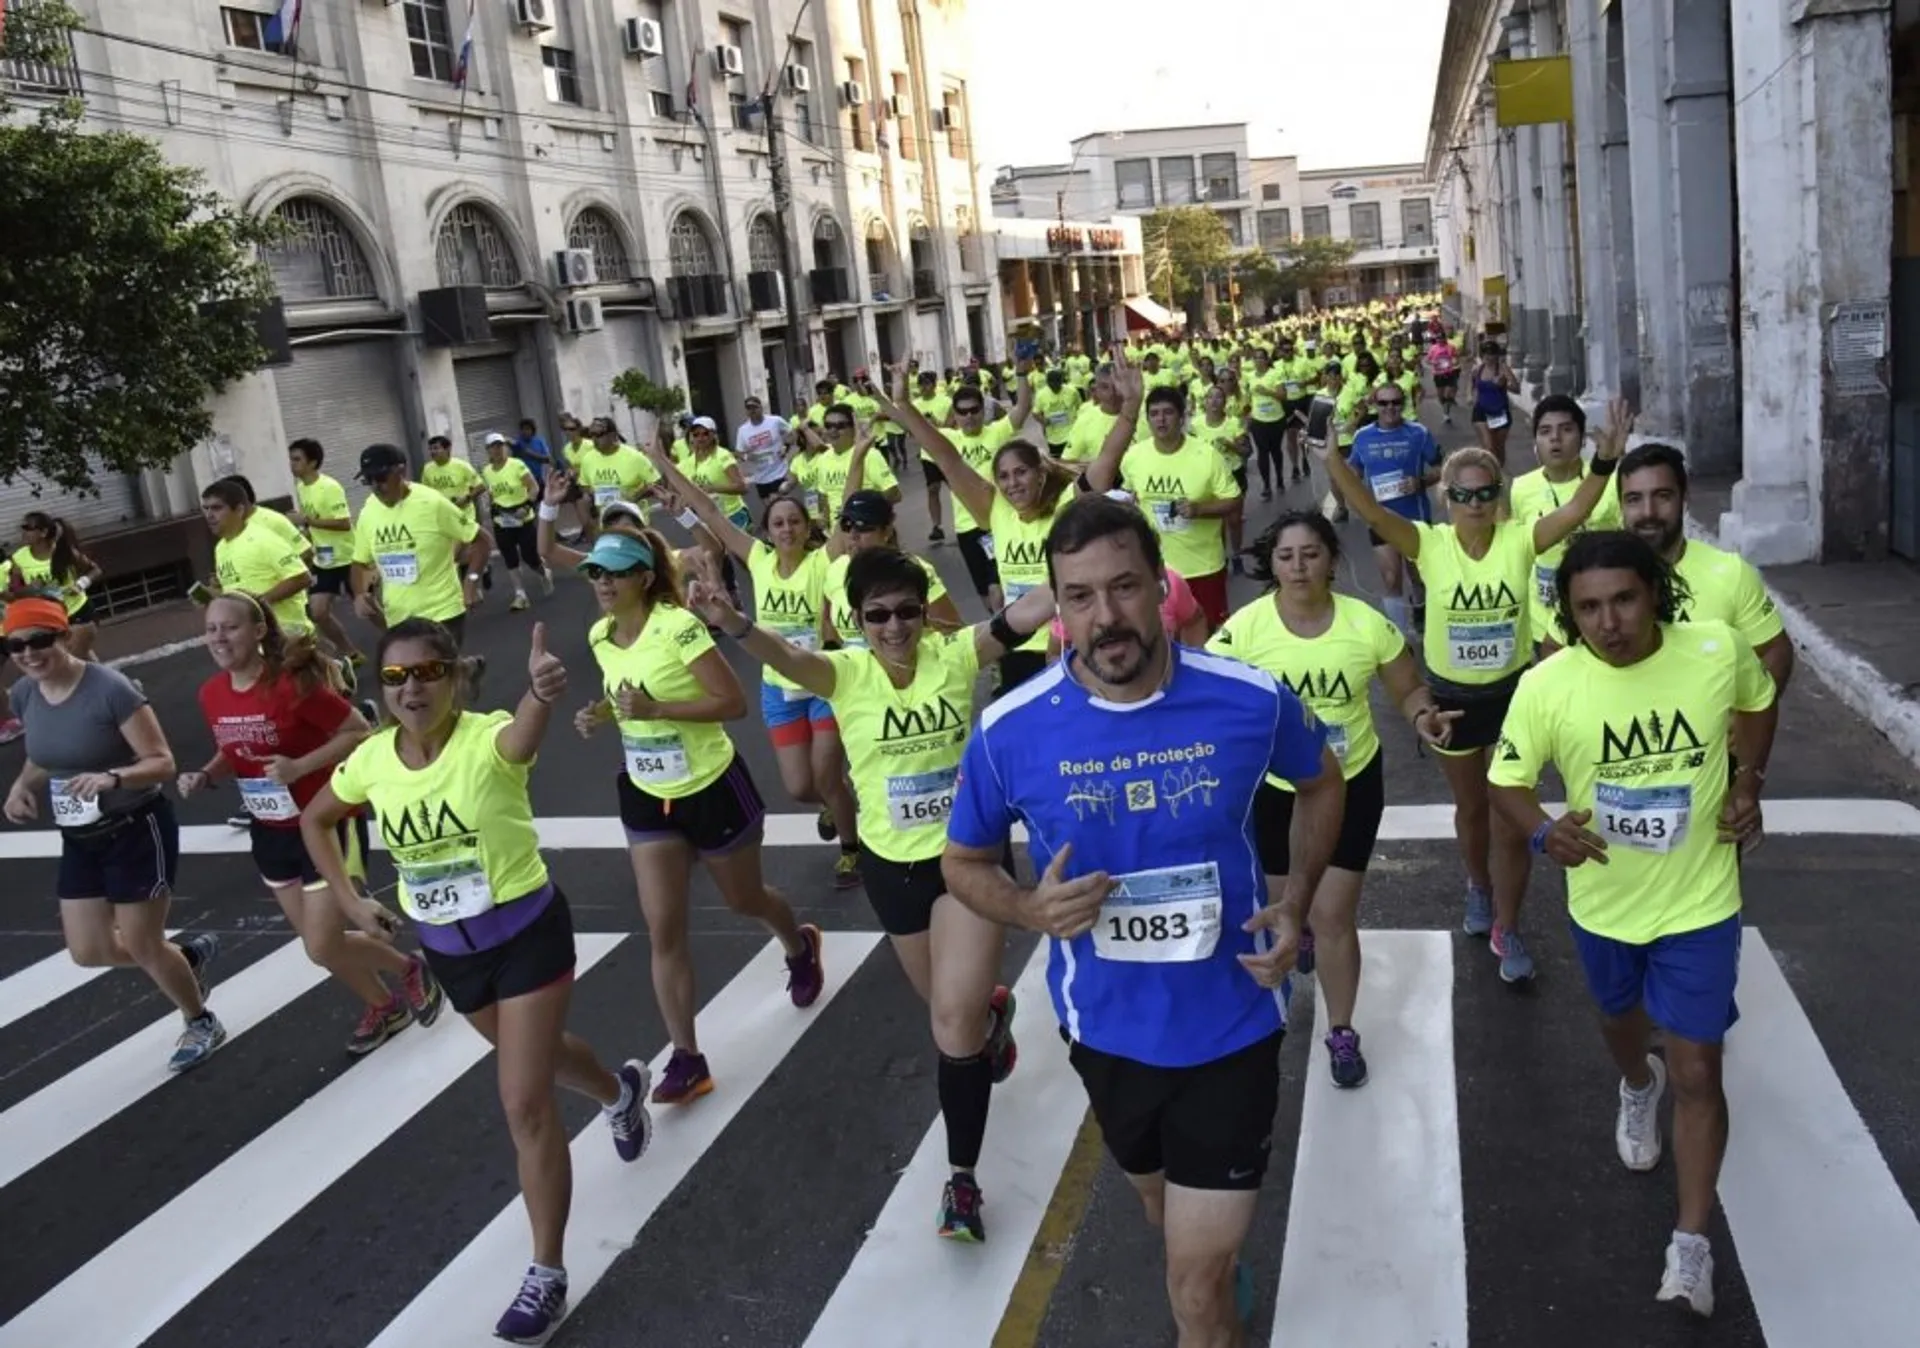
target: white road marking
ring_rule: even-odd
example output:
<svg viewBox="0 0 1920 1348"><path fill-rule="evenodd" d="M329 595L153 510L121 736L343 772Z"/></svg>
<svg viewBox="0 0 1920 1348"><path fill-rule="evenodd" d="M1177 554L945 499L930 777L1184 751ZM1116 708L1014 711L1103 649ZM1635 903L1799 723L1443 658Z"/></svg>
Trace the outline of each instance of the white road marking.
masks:
<svg viewBox="0 0 1920 1348"><path fill-rule="evenodd" d="M1042 941L1014 988L1026 1012L1018 1068L1008 1082L996 1089L978 1173L985 1197L989 1239L981 1246L940 1240L934 1229L937 1204L949 1171L945 1125L936 1118L805 1342L808 1348L844 1348L861 1343L893 1348L934 1348L991 1343L1087 1109L1084 1094L1056 1028L1044 978L1049 942Z"/></svg>
<svg viewBox="0 0 1920 1348"><path fill-rule="evenodd" d="M880 941L879 933L831 932L825 946L829 983L812 1009L797 1012L786 997L782 948L772 941L698 1012L701 1044L715 1072L715 1091L688 1106L654 1108L655 1131L647 1154L630 1166L617 1159L603 1122L595 1120L572 1141L573 1204L567 1228L569 1304L577 1307L810 1027ZM371 1348L467 1348L486 1341L489 1322L506 1306L527 1263L528 1233L524 1208L517 1196L381 1333ZM657 1081L670 1050L663 1050L650 1065ZM601 1052L615 1054L618 1045L600 1044Z"/></svg>
<svg viewBox="0 0 1920 1348"><path fill-rule="evenodd" d="M492 1047L448 1008L442 1022L425 1031L416 1026L363 1062L357 1063L71 1275L0 1330L0 1345L43 1345L57 1342L135 1348L258 1245L490 1053ZM577 974L583 975L627 938L618 934L577 935Z"/></svg>
<svg viewBox="0 0 1920 1348"><path fill-rule="evenodd" d="M107 967L88 968L77 965L63 949L0 980L0 1028L4 1028L27 1015L113 971ZM125 971L144 980L146 976L137 970ZM178 935L177 929L168 929L167 936Z"/></svg>
<svg viewBox="0 0 1920 1348"><path fill-rule="evenodd" d="M1331 1085L1324 1046L1311 1045L1273 1332L1273 1345L1354 1343L1373 1348L1467 1348L1467 1273L1454 1059L1453 936L1448 932L1365 931L1364 960L1358 1016L1369 1063L1369 1082L1350 1092ZM1315 1025L1323 1031L1328 1022L1322 996Z"/></svg>
<svg viewBox="0 0 1920 1348"><path fill-rule="evenodd" d="M1920 837L1920 809L1898 799L1772 799L1763 802L1767 832L1779 836ZM543 847L549 850L623 850L627 845L618 818L610 816L551 816L536 820ZM1452 805L1405 805L1386 807L1379 841L1449 841L1454 837ZM188 855L241 855L250 852L249 833L222 825L194 825L181 827L181 851ZM766 816L765 845L778 848L801 847L824 849L835 845L819 841L813 813L787 812ZM39 829L0 835L0 860L52 859L60 856L61 842L56 829ZM1565 808L1562 803L1547 803L1545 809L1556 814ZM1014 841L1025 842L1024 832L1016 827ZM373 838L376 850L383 850L376 828Z"/></svg>
<svg viewBox="0 0 1920 1348"><path fill-rule="evenodd" d="M1742 1018L1728 1037L1723 1070L1731 1127L1719 1190L1742 1271L1770 1348L1903 1348L1914 1343L1920 1312L1920 1225L1759 930L1744 931L1737 998Z"/></svg>

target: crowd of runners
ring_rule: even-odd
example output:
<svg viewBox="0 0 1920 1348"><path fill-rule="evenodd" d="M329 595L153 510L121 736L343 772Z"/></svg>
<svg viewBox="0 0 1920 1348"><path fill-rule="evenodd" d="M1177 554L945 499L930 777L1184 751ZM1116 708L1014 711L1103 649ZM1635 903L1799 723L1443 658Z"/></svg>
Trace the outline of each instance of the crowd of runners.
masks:
<svg viewBox="0 0 1920 1348"><path fill-rule="evenodd" d="M138 684L93 659L92 564L60 520L31 514L5 571L11 714L27 760L4 800L9 821L61 828L58 904L71 956L84 965L139 966L183 1014L172 1070L196 1068L220 1047L213 934L167 935L181 837L172 798L231 788L259 875L306 949L361 1005L347 1048L359 1055L450 1005L492 1043L532 1233L532 1261L495 1332L540 1343L565 1313L569 1162L555 1086L595 1099L623 1160L645 1153L653 1106L687 1106L725 1079L702 1053L687 915L693 867L785 948L788 998L803 1012L826 987L825 943L765 877L762 791L737 748L756 701L737 670L759 667L758 713L785 795L815 811L836 886L862 887L928 1017L950 1172L935 1200L939 1237L984 1241L991 1174L977 1174L994 1091L1016 1070L1015 997L996 979L1009 928L1051 937L1047 986L1106 1145L1165 1238L1167 1288L1183 1348L1238 1344L1253 1292L1238 1259L1267 1165L1292 974L1314 972L1326 996L1325 1069L1339 1088L1365 1086L1358 906L1395 776L1375 721L1374 687L1440 762L1455 805L1463 931L1487 939L1499 979L1532 979L1521 904L1536 857L1565 868L1574 938L1620 1079L1615 1143L1622 1165L1650 1170L1662 1157L1661 1097L1671 1094L1678 1202L1657 1295L1711 1313L1710 1217L1727 1124L1719 1046L1734 1017L1742 852L1761 841L1760 793L1792 649L1752 567L1683 533L1688 467L1670 446L1630 443L1626 406L1591 431L1580 403L1548 396L1531 413L1538 468L1509 481L1504 456L1519 383L1495 339L1465 354L1434 311L1419 302L1307 315L1219 337L1167 337L954 373L903 367L826 381L791 420L750 399L731 450L701 414L635 446L607 419L568 423L565 455L532 461L494 434L478 467L435 438L423 464L392 444L357 448L358 511L315 440L289 447L296 510L276 513L239 477L205 489L215 568L198 586L211 670L198 699L218 752L184 765ZM528 782L543 738L570 730L602 745L634 882L671 1054L656 1081L638 1058L614 1066L566 1028L575 947L568 903L545 864ZM518 612L577 572L598 604L583 647L530 618L527 669L486 672L462 645L498 557ZM1339 591L1346 512L1366 523L1383 605ZM1443 456L1416 412L1429 391L1450 423L1463 387L1479 444ZM1247 506L1311 476L1325 499L1248 523ZM975 594L955 597L920 553L949 537ZM924 539L901 536L902 482L917 474L931 524ZM366 864L375 825L396 877L376 890ZM1550 815L1537 791L1551 767L1570 805ZM1231 611L1231 575L1258 579L1260 597Z"/></svg>

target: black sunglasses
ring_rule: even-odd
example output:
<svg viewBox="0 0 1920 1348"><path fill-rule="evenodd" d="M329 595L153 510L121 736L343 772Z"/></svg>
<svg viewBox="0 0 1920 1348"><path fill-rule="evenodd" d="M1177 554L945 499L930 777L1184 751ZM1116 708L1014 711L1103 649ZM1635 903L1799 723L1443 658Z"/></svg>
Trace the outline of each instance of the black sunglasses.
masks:
<svg viewBox="0 0 1920 1348"><path fill-rule="evenodd" d="M637 573L645 568L637 564L626 568L612 568L590 562L580 566L581 574L592 583L607 578L620 579Z"/></svg>
<svg viewBox="0 0 1920 1348"><path fill-rule="evenodd" d="M10 637L5 640L5 648L10 655L19 655L28 651L41 652L49 649L56 644L61 634L57 632L47 631L28 637Z"/></svg>
<svg viewBox="0 0 1920 1348"><path fill-rule="evenodd" d="M914 602L907 602L890 609L879 606L864 608L860 614L864 623L871 626L883 626L896 617L903 622L913 622L921 620L927 611L925 605Z"/></svg>
<svg viewBox="0 0 1920 1348"><path fill-rule="evenodd" d="M447 677L452 667L449 661L434 659L410 665L385 665L380 668L378 677L382 686L389 688L401 688L412 678L423 684L437 683Z"/></svg>
<svg viewBox="0 0 1920 1348"><path fill-rule="evenodd" d="M831 432L838 432L851 431L855 429L854 423L840 420L828 420L823 423L824 430Z"/></svg>
<svg viewBox="0 0 1920 1348"><path fill-rule="evenodd" d="M1383 408L1397 408L1405 406L1405 400L1401 398L1392 398L1388 399L1376 399L1376 406Z"/></svg>
<svg viewBox="0 0 1920 1348"><path fill-rule="evenodd" d="M1498 500L1502 489L1498 483L1478 488L1467 488L1455 486L1447 488L1447 497L1452 502L1460 504L1476 503L1481 504L1489 504Z"/></svg>

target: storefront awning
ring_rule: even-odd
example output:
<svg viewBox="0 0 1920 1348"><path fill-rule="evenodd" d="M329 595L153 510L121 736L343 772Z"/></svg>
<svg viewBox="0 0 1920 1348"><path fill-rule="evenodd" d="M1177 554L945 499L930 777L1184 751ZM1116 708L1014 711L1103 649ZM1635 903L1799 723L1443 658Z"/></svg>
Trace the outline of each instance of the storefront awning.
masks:
<svg viewBox="0 0 1920 1348"><path fill-rule="evenodd" d="M1141 297L1125 300L1129 331L1177 327L1183 325L1185 317L1174 314L1150 298Z"/></svg>

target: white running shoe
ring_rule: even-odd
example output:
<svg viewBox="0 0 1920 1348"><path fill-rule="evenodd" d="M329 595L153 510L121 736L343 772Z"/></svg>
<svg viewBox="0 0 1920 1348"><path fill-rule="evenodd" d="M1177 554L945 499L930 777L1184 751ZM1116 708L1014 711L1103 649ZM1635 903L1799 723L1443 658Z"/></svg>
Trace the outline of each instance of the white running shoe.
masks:
<svg viewBox="0 0 1920 1348"><path fill-rule="evenodd" d="M1692 1312L1702 1317L1710 1317L1714 1307L1714 1294L1712 1285L1713 1265L1708 1238L1675 1231L1666 1252L1665 1269L1656 1301L1684 1301Z"/></svg>
<svg viewBox="0 0 1920 1348"><path fill-rule="evenodd" d="M1630 1170L1638 1172L1650 1171L1656 1167L1662 1154L1662 1141L1658 1109L1666 1087L1667 1071L1662 1058L1649 1054L1646 1059L1653 1079L1643 1091L1634 1091L1623 1078L1619 1086L1619 1104L1616 1122L1616 1149L1622 1163Z"/></svg>

